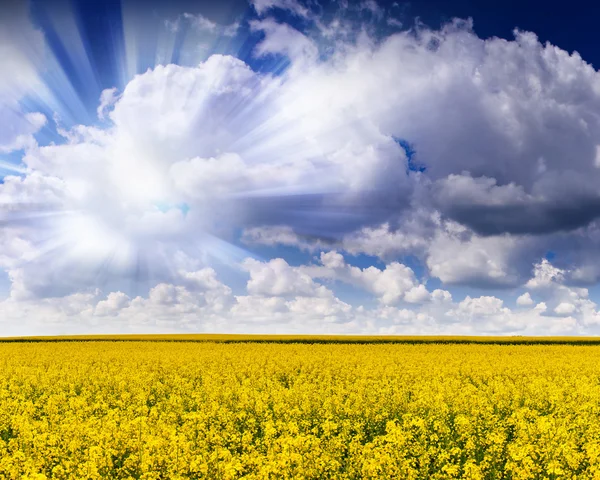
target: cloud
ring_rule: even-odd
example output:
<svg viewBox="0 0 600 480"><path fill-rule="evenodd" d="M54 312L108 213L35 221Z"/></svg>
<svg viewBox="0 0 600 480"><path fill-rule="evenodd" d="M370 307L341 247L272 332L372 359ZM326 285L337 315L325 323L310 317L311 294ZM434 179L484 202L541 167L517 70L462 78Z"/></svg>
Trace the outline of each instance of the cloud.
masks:
<svg viewBox="0 0 600 480"><path fill-rule="evenodd" d="M363 0L360 4L360 9L364 11L368 11L373 17L379 19L383 17L384 11L378 4L375 0Z"/></svg>
<svg viewBox="0 0 600 480"><path fill-rule="evenodd" d="M541 234L563 230L573 230L586 225L596 218L600 202L600 198L584 177L576 174L545 179L543 192L536 196L525 193L524 188L513 183L499 186L495 179L484 177L474 178L464 175L450 175L439 183L439 189L436 199L442 211L452 218L471 227L477 232L483 235L490 235L502 233L522 234L527 233Z"/></svg>
<svg viewBox="0 0 600 480"><path fill-rule="evenodd" d="M585 327L598 324L600 320L596 303L590 299L588 289L566 285L568 272L554 266L546 258L534 265L532 278L526 283L526 287L535 291L537 295L545 300L534 307L541 312L546 312L549 308L558 316L567 318Z"/></svg>
<svg viewBox="0 0 600 480"><path fill-rule="evenodd" d="M127 307L130 303L130 298L124 293L119 291L117 292L112 292L108 295L106 300L99 301L96 305L94 309L94 314L100 316L113 315L117 313L122 309Z"/></svg>
<svg viewBox="0 0 600 480"><path fill-rule="evenodd" d="M20 166L0 184L2 230L0 263L11 281L11 299L3 308L14 317L18 302L39 308L53 318L79 304L92 323L101 317L143 326L156 322L173 327L176 314L190 328L206 314L206 329L228 324L234 311L250 323L252 314L268 323L268 315L308 320L311 309L343 328L390 328L412 322L410 327L440 329L462 318L466 330L515 331L539 328L545 321L558 331L596 325L596 305L579 285L597 280L598 215L598 151L600 140L598 72L579 57L550 44L541 44L533 33L516 31L513 40L478 38L470 21L454 20L437 31L420 26L377 39L366 28L350 41L342 33L348 19L342 16L325 25L297 1L253 1L259 19L249 22L252 30L261 34L252 60L266 56L285 57L286 70L268 74L233 56L216 54L195 66L159 65L131 79L123 88L105 90L96 106L102 127L81 125L56 129L63 140L38 146L34 136L47 122L42 113L24 113L20 102L39 82L37 60L44 48L42 34L27 23L27 11L19 3L16 27L0 22L0 56L16 75L0 79L0 123L15 126L0 133L0 151L24 150ZM242 263L250 279L243 295L218 281L207 269L210 258L235 256L234 264L248 255L234 245L240 230L246 246L262 245L295 247L320 254L315 265L293 266L282 258ZM514 313L497 297L473 295L456 302L444 288L451 284L483 287L525 287L539 292L540 304L522 294ZM373 295L380 305L363 311L338 299L335 292L340 282ZM200 15L184 15L179 19L206 33L228 35L229 28ZM266 16L273 9L283 9L307 20L311 27L303 30ZM377 256L386 266L353 267L343 255ZM443 287L430 292L406 258L424 268L423 278L438 278ZM363 1L364 19L383 21L380 5ZM141 279L148 284L147 296L138 296L122 286ZM99 278L118 285L99 297ZM549 250L557 254L556 266L540 260ZM376 315L385 313L394 323L378 324ZM191 263L180 269L183 256ZM562 303L574 306L568 313Z"/></svg>
<svg viewBox="0 0 600 480"><path fill-rule="evenodd" d="M100 104L97 109L97 115L100 120L104 120L108 109L114 105L118 99L118 92L117 88L112 88L103 90L101 94L100 100Z"/></svg>
<svg viewBox="0 0 600 480"><path fill-rule="evenodd" d="M269 54L282 54L288 57L292 62L307 62L311 63L315 62L318 56L318 48L313 41L297 30L286 24L278 23L271 18L260 20L254 20L249 23L252 31L262 31L265 35L264 40L258 44L255 51L260 57Z"/></svg>
<svg viewBox="0 0 600 480"><path fill-rule="evenodd" d="M241 238L243 242L249 245L290 246L309 251L334 249L341 250L353 255L365 254L377 257L383 260L388 260L407 255L423 256L428 249L436 229L439 224L439 215L434 212L415 208L406 212L402 217L394 219L396 223L401 225L401 229L395 230L387 222L380 225L363 227L358 230L345 234L340 238L328 238L298 233L290 225L271 225L249 228L244 230Z"/></svg>
<svg viewBox="0 0 600 480"><path fill-rule="evenodd" d="M529 292L525 292L525 293L518 297L516 301L517 305L520 306L530 306L534 304Z"/></svg>
<svg viewBox="0 0 600 480"><path fill-rule="evenodd" d="M533 277L527 282L526 287L534 289L554 286L564 280L565 271L555 267L546 259L542 259L542 261L534 266L533 273Z"/></svg>
<svg viewBox="0 0 600 480"><path fill-rule="evenodd" d="M311 251L326 248L327 245L332 243L318 238L313 238L297 234L292 227L284 225L269 226L253 227L246 229L242 232L241 241L249 245L286 246L296 247L302 250Z"/></svg>
<svg viewBox="0 0 600 480"><path fill-rule="evenodd" d="M560 315L546 315L546 305L541 303L530 309L511 310L504 305L502 300L492 296L468 297L455 304L449 293L438 289L431 293L433 301L401 307L382 304L371 308L353 306L337 298L332 291L324 288L314 290L288 281L286 288L273 290L273 285L255 290L255 286L249 281L247 294L233 296L230 289L218 280L210 268L182 273L176 283L160 283L151 288L146 295L132 298L120 291L112 292L105 296L98 290L56 298L20 300L8 299L0 303L1 318L10 333L18 335L32 328L37 332L93 332L130 331L145 332L168 331L216 332L220 331L265 333L270 332L324 333L435 334L513 333L526 334L551 332L556 334L588 332L596 328L598 316L594 305L571 306L568 311L560 304L555 308ZM269 261L260 267L271 268L278 262ZM284 269L293 269L297 278L302 269L288 266ZM332 256L326 264L341 266ZM196 287L188 282L190 278L200 279Z"/></svg>
<svg viewBox="0 0 600 480"><path fill-rule="evenodd" d="M432 240L436 228L439 223L439 219L436 213L417 208L407 211L401 218L394 219L400 227L393 230L389 222L376 226L364 227L357 231L345 235L342 240L342 248L349 253L356 255L362 253L375 256L385 260L405 255L413 255L422 256L427 250Z"/></svg>
<svg viewBox="0 0 600 480"><path fill-rule="evenodd" d="M283 106L296 87L295 81L255 73L243 62L230 56L214 55L197 67L160 66L134 78L116 99L114 90L105 91L100 107L102 115L111 104L107 117L111 124L106 128L79 126L61 132L66 141L62 144L29 145L22 160L30 172L19 189L24 189L29 176L40 184L56 185L51 203L44 190L38 190L30 200L31 205L52 205L58 215L57 221L41 222L19 235L42 252L61 252L57 261L44 254L8 273L19 280L24 295L62 295L76 288L95 285L99 264L108 276L131 276L138 270L140 259L151 257L159 244L162 255L152 260L158 276L169 282L168 264L174 252L186 248L186 241L203 234L259 222L296 218L296 225L336 227L331 215L298 215L302 208L335 212L348 208L379 175L379 168L403 158L401 149L390 139L369 128L358 137L337 136L317 141L313 149L326 152L325 157L314 157L313 152L299 150L295 147L315 126L307 121L311 113ZM394 166L402 181L404 166ZM10 197L17 198L25 194L12 189ZM338 224L342 229L347 220L340 215ZM283 135L272 135L283 127ZM360 225L362 214L354 221Z"/></svg>
<svg viewBox="0 0 600 480"><path fill-rule="evenodd" d="M403 26L402 22L392 17L388 17L386 20L386 23L390 26L400 28Z"/></svg>
<svg viewBox="0 0 600 480"><path fill-rule="evenodd" d="M297 0L249 0L259 16L263 16L270 10L275 8L289 11L300 17L307 17L311 14L309 10Z"/></svg>
<svg viewBox="0 0 600 480"><path fill-rule="evenodd" d="M236 36L240 26L240 22L234 22L228 25L222 25L213 21L199 13L193 14L189 13L185 13L176 20L167 23L167 27L173 31L177 31L180 27L179 23L182 19L188 22L198 32L227 37L232 37Z"/></svg>
<svg viewBox="0 0 600 480"><path fill-rule="evenodd" d="M314 278L332 279L356 286L377 296L382 303L388 305L403 301L410 303L421 303L429 300L430 295L425 286L420 284L415 277L413 270L406 266L397 262L390 263L382 270L372 266L363 269L349 265L345 261L344 256L335 251L321 253L320 258L321 266L304 266L303 271Z"/></svg>
<svg viewBox="0 0 600 480"><path fill-rule="evenodd" d="M569 315L573 313L576 309L575 305L572 304L567 302L561 302L553 311L559 315Z"/></svg>
<svg viewBox="0 0 600 480"><path fill-rule="evenodd" d="M447 222L440 225L428 248L426 256L426 263L431 274L447 284L474 284L505 287L519 285L530 270L526 267L525 271L520 271L525 265L519 257L528 245L530 239L520 239L506 235L490 237L483 237L475 234L461 225L453 222Z"/></svg>
<svg viewBox="0 0 600 480"><path fill-rule="evenodd" d="M509 309L503 306L503 302L501 299L491 296L483 296L476 298L472 298L468 295L464 300L459 303L457 308L452 312L458 316L464 316L470 318L470 319L510 313Z"/></svg>
<svg viewBox="0 0 600 480"><path fill-rule="evenodd" d="M247 259L242 263L243 268L250 273L250 279L247 286L248 292L254 295L279 296L299 295L300 296L313 296L324 295L326 291L325 287L316 284L309 275L296 268L292 267L282 258L276 258L271 260L267 263L263 263L252 259Z"/></svg>

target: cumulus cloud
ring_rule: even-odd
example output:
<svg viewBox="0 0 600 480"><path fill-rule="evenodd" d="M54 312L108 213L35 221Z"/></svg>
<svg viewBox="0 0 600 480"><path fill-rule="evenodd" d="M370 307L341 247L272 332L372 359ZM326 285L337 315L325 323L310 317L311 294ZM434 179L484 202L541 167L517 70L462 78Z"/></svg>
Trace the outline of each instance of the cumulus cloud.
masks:
<svg viewBox="0 0 600 480"><path fill-rule="evenodd" d="M572 314L575 310L576 309L575 305L572 304L567 302L561 302L553 311L559 315L568 315Z"/></svg>
<svg viewBox="0 0 600 480"><path fill-rule="evenodd" d="M431 230L427 230L416 221L412 221L407 219L399 230L392 230L389 223L384 223L379 226L373 227L366 227L345 236L341 243L341 247L350 254L359 254L363 253L384 259L388 259L408 254L420 254L427 249L430 240Z"/></svg>
<svg viewBox="0 0 600 480"><path fill-rule="evenodd" d="M457 307L452 313L460 317L464 316L470 319L510 313L509 309L503 306L503 302L501 299L491 296L483 296L476 298L472 298L468 295L464 300L459 303Z"/></svg>
<svg viewBox="0 0 600 480"><path fill-rule="evenodd" d="M122 309L127 307L130 303L130 298L124 293L119 291L109 293L106 300L99 301L96 305L94 309L94 314L100 316L113 315L117 313Z"/></svg>
<svg viewBox="0 0 600 480"><path fill-rule="evenodd" d="M518 285L528 273L529 267L522 259L524 253L529 253L527 248L532 240L525 238L517 238L506 235L487 237L478 235L460 224L453 222L446 222L440 225L427 249L426 258L426 263L432 275L449 284L477 284L487 286L498 286L502 287Z"/></svg>
<svg viewBox="0 0 600 480"><path fill-rule="evenodd" d="M535 289L538 288L551 287L564 280L564 271L554 266L546 259L542 259L542 261L534 266L533 271L533 277L527 282L526 287Z"/></svg>
<svg viewBox="0 0 600 480"><path fill-rule="evenodd" d="M298 285L293 281L281 288L270 281L258 286L249 282L247 294L234 296L229 288L218 280L210 268L192 272L181 272L176 283L161 283L151 288L146 295L132 298L122 292L112 292L105 296L98 290L55 298L18 301L8 299L0 303L3 325L14 334L22 334L25 328L34 328L38 332L60 331L70 333L82 331L110 332L117 328L122 331L153 332L157 331L252 332L342 333L415 334L532 333L583 333L596 326L598 316L595 312L595 304L582 304L578 307L563 302L555 307L555 315L546 315L546 304L541 303L532 308L512 311L504 305L502 300L492 296L468 297L455 304L449 292L437 289L430 294L433 301L404 307L382 304L373 308L351 305L337 298L333 292L325 288L306 288L307 280ZM331 267L342 267L334 256L325 262ZM297 278L303 274L301 267L278 267L294 270ZM281 262L270 261L262 264L264 268L271 268ZM258 271L256 261L245 262ZM196 286L188 282L191 278L196 279Z"/></svg>
<svg viewBox="0 0 600 480"><path fill-rule="evenodd" d="M531 279L526 283L526 287L530 289L544 300L534 308L543 313L551 309L556 316L568 318L584 327L598 324L600 319L596 303L590 298L588 289L567 284L567 272L554 266L550 261L544 259L534 266Z"/></svg>
<svg viewBox="0 0 600 480"><path fill-rule="evenodd" d="M382 303L387 305L396 303L402 300L409 303L421 303L430 300L430 294L426 287L418 282L412 269L397 262L393 262L387 265L383 270L373 266L368 267L363 269L347 264L342 254L335 251L321 252L320 259L321 265L303 267L303 271L314 278L331 279L354 285L377 296Z"/></svg>
<svg viewBox="0 0 600 480"><path fill-rule="evenodd" d="M243 268L249 272L250 276L247 287L248 292L255 295L280 296L290 295L311 296L323 295L326 291L325 287L316 284L310 276L297 268L290 266L283 258L276 258L271 260L267 263L263 263L252 259L247 259L242 263Z"/></svg>
<svg viewBox="0 0 600 480"><path fill-rule="evenodd" d="M517 298L516 302L518 306L530 306L534 304L534 302L529 292L525 292L525 293L521 295Z"/></svg>

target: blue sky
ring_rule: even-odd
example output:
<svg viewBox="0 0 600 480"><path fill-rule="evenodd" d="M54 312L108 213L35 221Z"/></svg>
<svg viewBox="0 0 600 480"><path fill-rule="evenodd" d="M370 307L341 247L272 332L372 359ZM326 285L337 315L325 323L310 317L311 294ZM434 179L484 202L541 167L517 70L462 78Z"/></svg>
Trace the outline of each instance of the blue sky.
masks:
<svg viewBox="0 0 600 480"><path fill-rule="evenodd" d="M227 2L11 1L0 6L0 59L9 74L0 79L0 200L3 206L0 239L0 325L6 334L197 331L201 332L463 334L595 334L600 323L599 297L600 197L600 87L593 7L567 9L544 2L504 2L493 9L480 2L424 2L256 0Z"/></svg>

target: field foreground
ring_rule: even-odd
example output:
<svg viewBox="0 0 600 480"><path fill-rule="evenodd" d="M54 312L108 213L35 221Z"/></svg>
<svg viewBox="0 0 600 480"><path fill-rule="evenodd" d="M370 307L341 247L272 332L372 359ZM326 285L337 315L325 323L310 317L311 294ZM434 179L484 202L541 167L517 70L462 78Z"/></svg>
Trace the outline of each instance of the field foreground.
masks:
<svg viewBox="0 0 600 480"><path fill-rule="evenodd" d="M371 344L285 344L279 343L105 342L0 343L0 478L142 478L279 479L370 478L374 479L449 478L600 478L600 347L587 345Z"/></svg>

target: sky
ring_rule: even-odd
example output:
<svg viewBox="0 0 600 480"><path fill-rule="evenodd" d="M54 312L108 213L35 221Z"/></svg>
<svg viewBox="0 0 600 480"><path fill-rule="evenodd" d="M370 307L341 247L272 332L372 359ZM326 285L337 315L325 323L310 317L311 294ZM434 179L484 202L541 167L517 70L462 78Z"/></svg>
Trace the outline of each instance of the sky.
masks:
<svg viewBox="0 0 600 480"><path fill-rule="evenodd" d="M5 0L0 3L0 291L0 335L209 332L236 333L528 335L600 335L600 72L600 47L595 24L600 6L507 1L490 8L489 2L449 1L311 0L151 1L113 0Z"/></svg>

